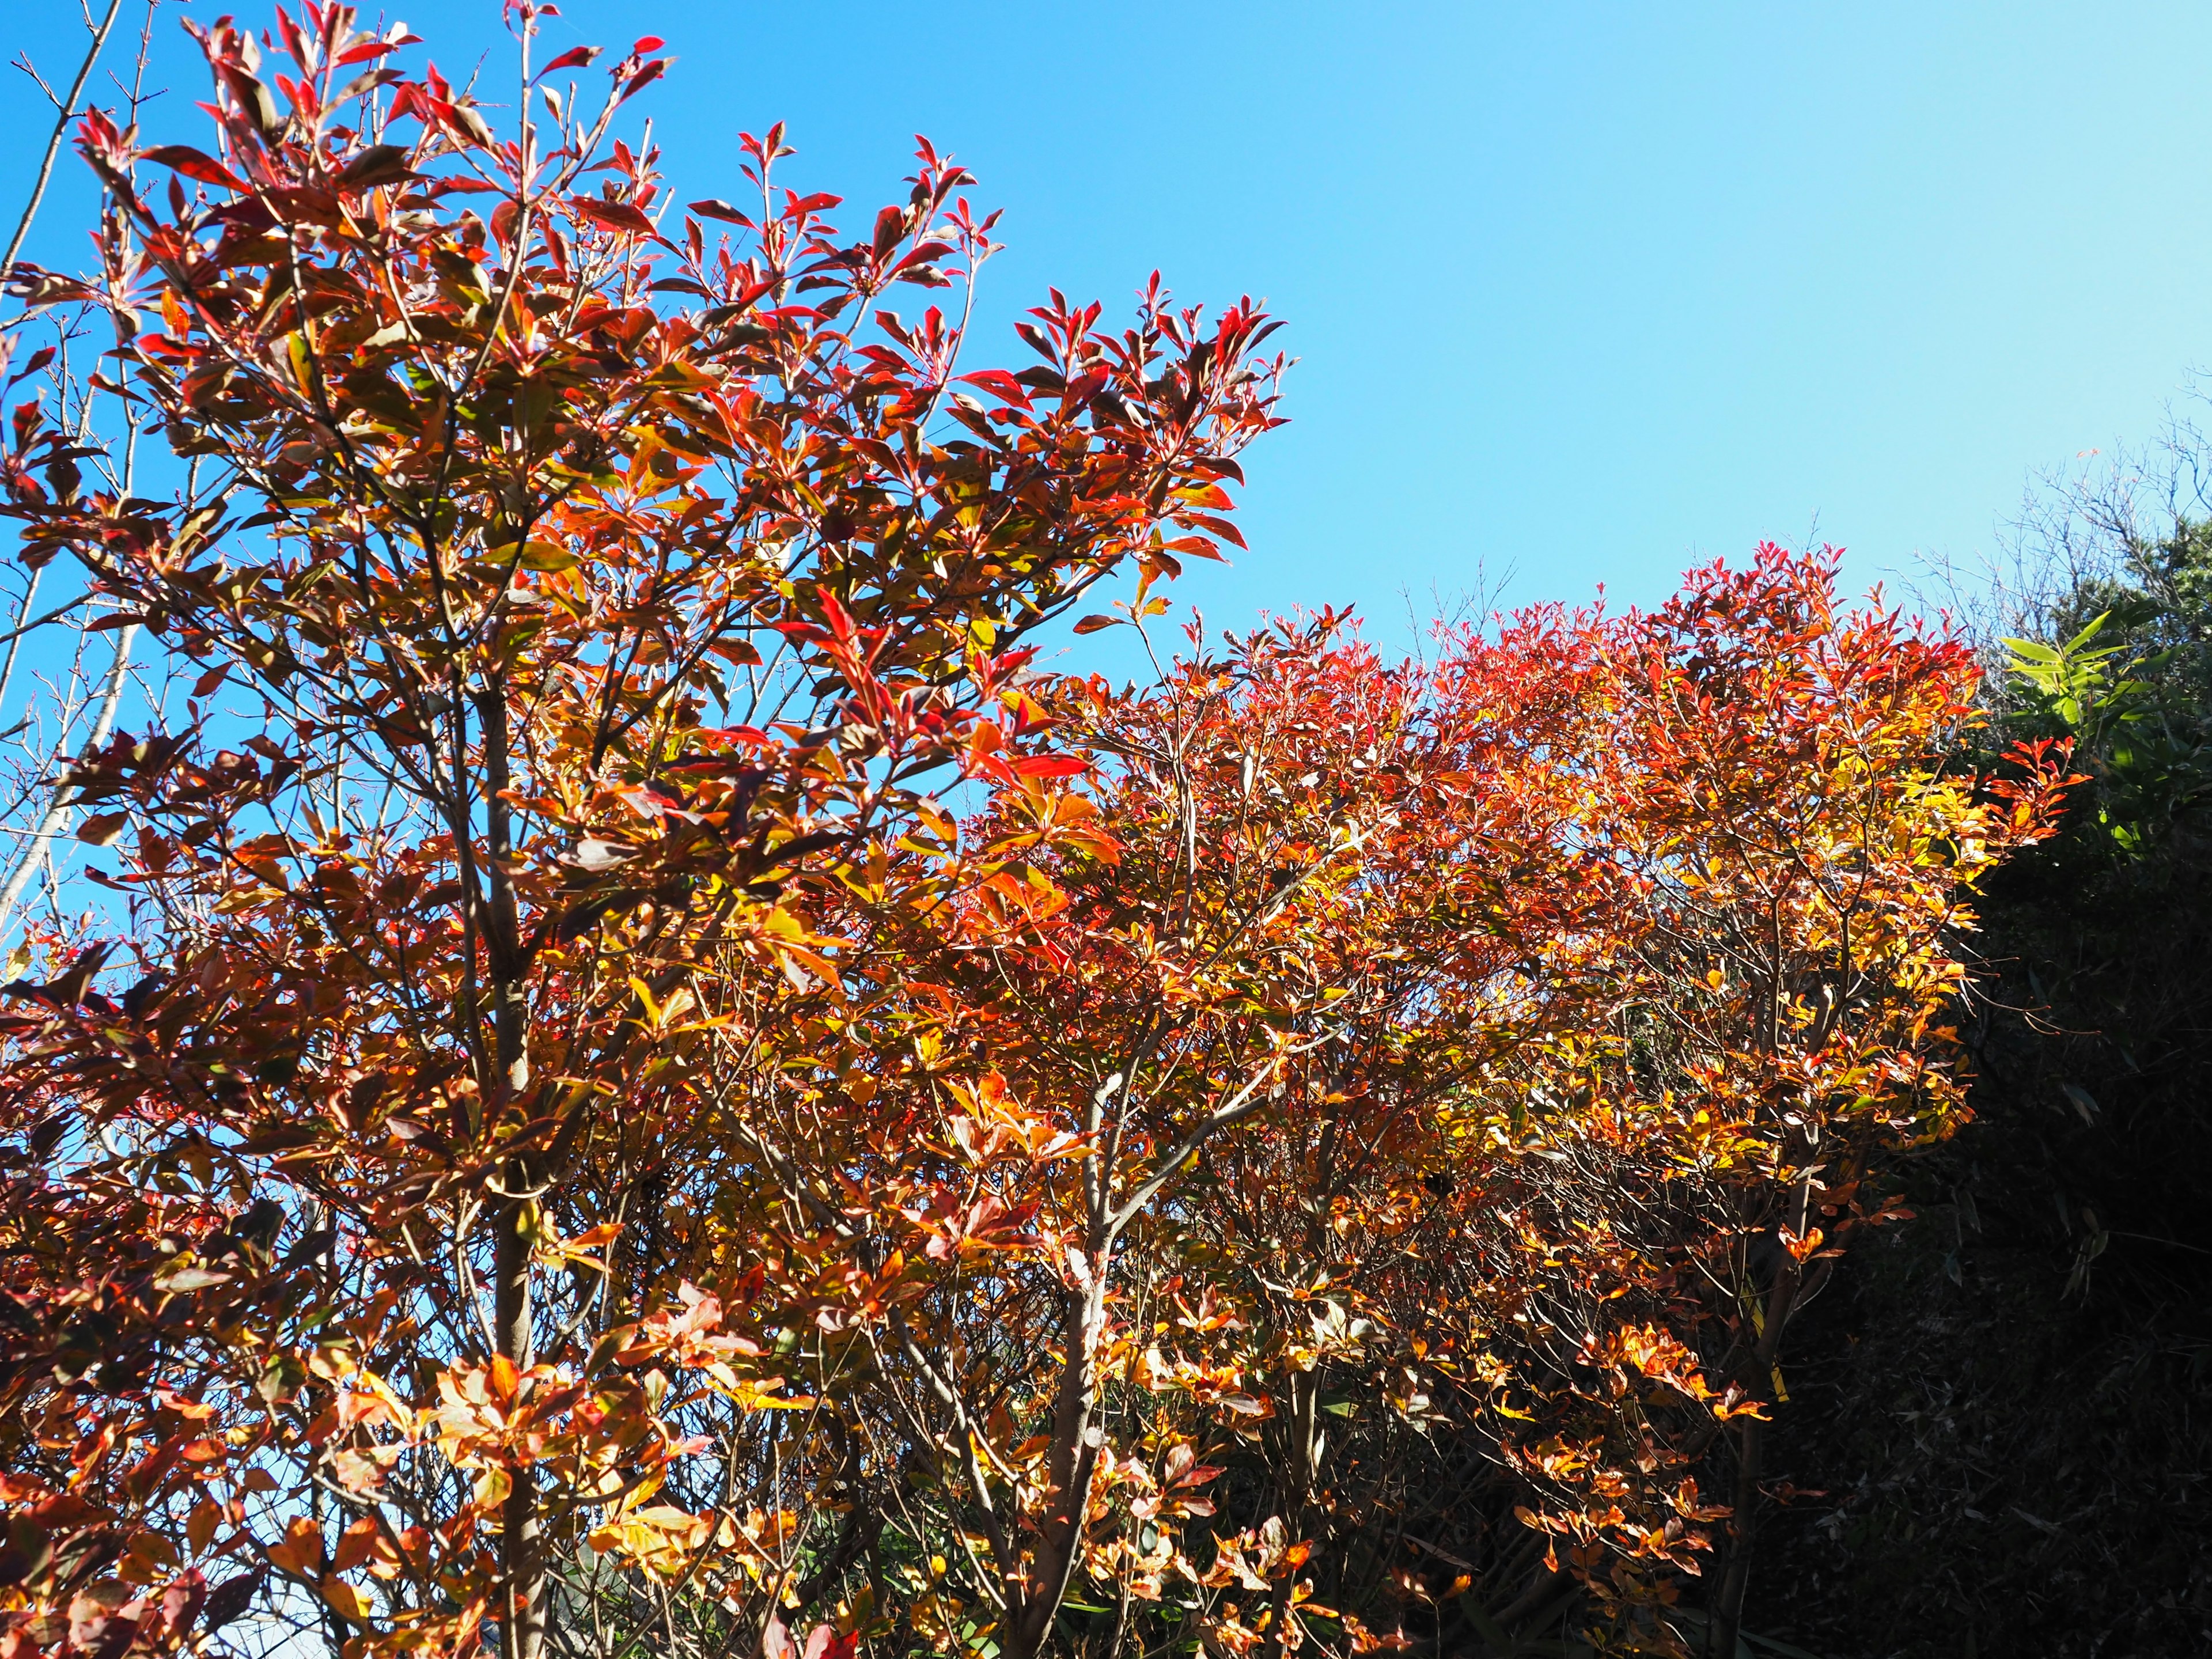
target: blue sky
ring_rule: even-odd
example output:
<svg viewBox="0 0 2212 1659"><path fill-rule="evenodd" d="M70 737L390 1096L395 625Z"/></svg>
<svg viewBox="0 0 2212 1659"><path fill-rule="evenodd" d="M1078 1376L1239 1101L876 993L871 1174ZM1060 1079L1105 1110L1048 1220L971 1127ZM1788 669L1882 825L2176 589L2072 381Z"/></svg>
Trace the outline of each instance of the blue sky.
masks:
<svg viewBox="0 0 2212 1659"><path fill-rule="evenodd" d="M1154 265L1185 298L1264 295L1289 322L1288 426L1249 457L1246 558L1184 582L1216 623L1243 623L1261 608L1354 600L1394 637L1407 611L1511 570L1508 600L1659 598L1686 563L1814 533L1849 547L1855 580L1911 568L1922 549L1967 559L1991 544L2033 472L2152 432L2212 347L2204 69L2212 64L2212 8L2182 4L1412 4L1037 3L752 5L578 0L548 30L552 46L663 33L681 61L642 99L684 194L735 193L734 134L784 118L799 149L789 180L846 194L853 222L898 192L914 131L926 131L980 174L979 201L1006 210L973 366L1022 357L1006 324L1049 283L1119 308ZM401 10L449 74L500 46L495 0L443 0ZM158 20L156 137L191 137L201 84L170 0ZM0 37L53 72L67 51L76 0L18 0ZM36 92L14 74L0 82L0 177L14 189L45 119ZM75 264L85 198L71 162L32 256Z"/></svg>

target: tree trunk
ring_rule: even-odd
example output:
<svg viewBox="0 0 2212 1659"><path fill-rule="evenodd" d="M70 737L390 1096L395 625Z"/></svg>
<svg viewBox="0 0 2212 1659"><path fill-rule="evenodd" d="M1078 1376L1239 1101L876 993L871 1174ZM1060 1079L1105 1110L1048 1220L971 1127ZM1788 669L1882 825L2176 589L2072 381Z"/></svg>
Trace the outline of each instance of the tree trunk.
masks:
<svg viewBox="0 0 2212 1659"><path fill-rule="evenodd" d="M1764 1425L1755 1417L1741 1420L1738 1435L1738 1469L1735 1492L1730 1547L1716 1601L1709 1619L1707 1650L1709 1659L1734 1659L1739 1644L1742 1610L1747 1594L1759 1493Z"/></svg>
<svg viewBox="0 0 2212 1659"><path fill-rule="evenodd" d="M505 793L511 785L505 686L495 678L477 700L484 750L487 837L486 873L491 903L483 942L492 982L495 1076L491 1094L503 1110L511 1110L530 1084L527 1049L528 1008L519 934L519 910L512 878L512 818ZM501 1516L502 1659L542 1659L547 1634L550 1585L533 1469L514 1467ZM535 1363L531 1278L538 1173L528 1158L515 1158L506 1166L495 1244L496 1335L500 1352L520 1372Z"/></svg>
<svg viewBox="0 0 2212 1659"><path fill-rule="evenodd" d="M503 1592L501 1601L502 1659L543 1659L550 1589L541 1545L540 1522L533 1470L526 1465L510 1469L510 1487L501 1510L500 1552ZM497 1221L495 1267L496 1287L495 1331L501 1354L522 1371L532 1364L533 1338L529 1267L533 1246L526 1229L530 1200L517 1199L506 1201ZM525 1173L510 1164L510 1179Z"/></svg>
<svg viewBox="0 0 2212 1659"><path fill-rule="evenodd" d="M1011 1625L1007 1659L1036 1659L1048 1639L1081 1547L1097 1451L1093 1420L1097 1402L1096 1355L1104 1317L1105 1277L1109 1258L1103 1249L1088 1264L1093 1278L1068 1294L1067 1355L1060 1385L1048 1467L1052 1488L1029 1588Z"/></svg>
<svg viewBox="0 0 2212 1659"><path fill-rule="evenodd" d="M1754 1416L1741 1419L1738 1433L1738 1465L1726 1565L1709 1615L1706 1650L1710 1659L1735 1659L1756 1532L1765 1423ZM1785 1248L1769 1296L1753 1361L1755 1376L1771 1377L1775 1372L1782 1334L1802 1284L1802 1265ZM1812 1185L1809 1176L1800 1180L1790 1199L1788 1224L1792 1234L1803 1237L1808 1224Z"/></svg>
<svg viewBox="0 0 2212 1659"><path fill-rule="evenodd" d="M4 927L30 880L47 844L66 832L74 814L78 789L75 781L77 763L66 763L61 767L48 807L23 844L15 864L0 887L0 927ZM130 623L118 633L114 659L102 691L93 729L78 753L78 762L88 760L107 739L112 732L127 679L130 654L140 624Z"/></svg>

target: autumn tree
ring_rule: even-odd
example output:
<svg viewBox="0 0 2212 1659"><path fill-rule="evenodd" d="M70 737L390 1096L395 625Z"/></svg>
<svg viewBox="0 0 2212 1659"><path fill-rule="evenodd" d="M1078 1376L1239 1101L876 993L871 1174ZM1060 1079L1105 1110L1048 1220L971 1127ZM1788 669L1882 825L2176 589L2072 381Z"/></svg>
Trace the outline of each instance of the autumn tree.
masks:
<svg viewBox="0 0 2212 1659"><path fill-rule="evenodd" d="M1221 535L1235 450L1270 422L1261 318L1247 305L1209 322L1152 289L1126 332L1056 297L1024 326L1041 360L1024 373L959 370L965 313L890 311L903 286L963 295L994 245L960 193L968 176L924 145L910 195L848 242L825 220L835 198L780 190L781 129L744 143L750 200L669 215L651 155L613 136L619 107L665 70L651 39L617 58L596 105L571 81L596 52L532 61L538 6L515 4L517 129L504 138L434 68L410 78L344 5L311 5L260 40L225 20L197 30L214 76L214 146L155 145L95 112L79 143L107 190L96 277L17 273L34 302L97 304L120 325L112 371L191 469L173 499L78 486L72 434L33 404L18 411L8 477L29 564L71 556L198 675L187 706L161 727L119 735L76 769L85 840L113 848L129 989L97 990L98 945L20 984L9 1048L7 1395L11 1650L163 1651L260 1605L379 1650L471 1649L491 1632L511 1659L642 1635L653 1587L709 1578L755 1644L780 1641L797 1539L784 1506L732 1516L782 1372L684 1283L712 1280L717 1243L684 1210L702 1176L744 1186L747 1157L720 1117L721 1034L750 1031L757 1076L801 1065L846 972L823 908L964 771L1055 776L1074 763L1034 755L1020 642L1125 561L1163 574ZM773 1293L829 1330L867 1288L851 1257L787 1262ZM650 1499L678 1468L716 1461L726 1497L702 1516ZM704 1390L735 1405L733 1439L704 1448L676 1426Z"/></svg>
<svg viewBox="0 0 2212 1659"><path fill-rule="evenodd" d="M213 147L156 144L98 114L80 137L107 191L97 275L21 274L29 298L112 319L110 375L184 463L169 498L82 476L80 436L33 403L17 418L6 474L27 566L70 561L191 679L188 698L71 767L110 921L98 940L47 935L3 1029L5 1659L173 1652L224 1630L322 1638L349 1654L755 1654L1360 1651L1561 1622L1593 1641L1680 1650L1681 1582L1717 1559L1705 1629L1731 1651L1789 1316L1839 1241L1880 1215L1885 1162L1957 1119L1946 1018L1979 872L2045 825L2060 770L2045 753L1990 780L1947 770L1947 734L1970 716L1971 654L1881 610L1839 610L1832 561L1765 550L1648 615L1546 610L1443 635L1431 659L1389 663L1331 614L1186 652L1144 689L1036 672L1028 642L1049 623L1152 629L1182 560L1218 552L1242 447L1274 422L1262 314L1175 308L1156 282L1121 331L1055 294L1022 324L1028 368L963 370L968 296L994 242L960 169L925 143L907 198L847 240L826 198L780 188L781 130L744 141L744 199L672 207L621 111L667 64L641 40L586 106L586 49L533 63L538 7L517 3L514 130L336 4L199 31L215 81ZM896 314L903 286L959 301Z"/></svg>
<svg viewBox="0 0 2212 1659"><path fill-rule="evenodd" d="M2045 833L2063 771L2045 750L1978 780L1953 758L1978 674L1972 650L1881 609L1838 606L1833 560L1764 549L1747 568L1700 570L1655 614L1541 610L1447 637L1433 663L1388 664L1327 617L1195 654L1141 697L1068 687L1102 769L1097 799L1118 848L1109 863L1080 842L982 906L963 948L988 952L969 1004L1012 1024L975 1043L1052 1131L1099 1139L1081 1173L1103 1185L1113 1254L1092 1411L1100 1427L1087 1594L1101 1650L1195 1635L1234 1651L1371 1646L1402 1626L1476 1644L1559 1625L1629 1645L1734 1641L1760 1505L1761 1425L1785 1404L1783 1334L1845 1240L1887 1214L1885 1171L1964 1117L1951 1018L1974 884L2013 846ZM1009 1468L1042 1414L1017 1409L1024 1375L1066 1380L1073 1330L1014 1301L965 1340L948 1320L941 1350L974 1357L964 1421L1002 1412ZM1081 1233L1093 1212L1070 1179L1030 1187L1054 1243ZM1710 1565L1703 1623L1665 1612ZM1045 1351L1026 1370L1008 1333L1043 1328Z"/></svg>

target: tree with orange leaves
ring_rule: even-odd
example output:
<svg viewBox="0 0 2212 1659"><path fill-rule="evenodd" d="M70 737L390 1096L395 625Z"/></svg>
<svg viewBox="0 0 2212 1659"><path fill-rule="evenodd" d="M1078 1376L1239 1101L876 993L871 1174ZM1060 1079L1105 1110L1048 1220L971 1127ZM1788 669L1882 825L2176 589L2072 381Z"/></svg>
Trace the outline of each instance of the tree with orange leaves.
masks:
<svg viewBox="0 0 2212 1659"><path fill-rule="evenodd" d="M57 939L3 1029L0 1659L167 1653L253 1631L349 1654L755 1654L1359 1651L1553 1619L1612 1645L1680 1649L1680 1582L1721 1553L1705 1630L1724 1643L1740 1603L1784 1326L1839 1241L1877 1216L1882 1162L1958 1116L1945 1020L1972 881L2045 821L2060 776L2048 755L1996 783L1945 770L1972 664L1887 612L1839 613L1830 562L1765 550L1648 616L1541 611L1445 638L1434 662L1386 664L1332 616L1188 655L1143 692L1034 674L1025 641L1127 567L1140 628L1183 559L1217 552L1243 447L1274 421L1264 316L1174 309L1156 284L1121 332L1055 296L1024 329L1040 361L1020 372L960 368L965 316L886 309L901 284L965 293L994 246L957 168L925 145L908 198L844 240L826 198L776 191L781 131L745 143L751 198L672 212L617 114L665 64L640 41L587 114L516 3L522 124L512 135L332 3L258 40L223 21L201 34L217 88L216 148L154 147L95 117L82 143L108 188L97 278L15 273L33 299L100 304L121 328L118 371L191 468L173 501L81 488L65 429L21 411L5 474L27 561L74 557L198 678L183 720L115 738L72 772L118 927L108 940Z"/></svg>
<svg viewBox="0 0 2212 1659"><path fill-rule="evenodd" d="M1791 1316L1854 1233L1886 1218L1883 1171L1964 1119L1952 1018L1974 884L2011 848L2046 834L2065 777L2055 751L2030 748L1999 778L1960 774L1952 758L1979 671L1962 643L1921 635L1894 611L1838 606L1833 560L1763 548L1749 568L1700 570L1656 614L1536 611L1445 637L1435 662L1389 665L1323 619L1183 665L1150 697L1101 700L1101 750L1121 759L1101 812L1131 847L1096 890L1116 930L1142 918L1215 973L1267 960L1310 999L1235 983L1224 1000L1244 1019L1281 1021L1268 1107L1213 1135L1131 1243L1110 1355L1134 1457L1097 1500L1093 1568L1121 1627L1133 1598L1158 1636L1200 1626L1224 1650L1363 1649L1409 1626L1443 1642L1503 1647L1564 1624L1601 1644L1732 1652L1757 1520L1761 1425L1784 1400L1780 1343ZM1112 1018L1030 1021L1031 1031L1118 1034L1133 1056L1181 996L1154 996ZM1180 1158L1201 1091L1163 1078L1139 1146ZM1183 1547L1185 1514L1206 1514L1215 1553ZM1719 1560L1686 1612L1683 1586ZM1209 1057L1237 1051L1202 1024Z"/></svg>
<svg viewBox="0 0 2212 1659"><path fill-rule="evenodd" d="M375 1652L467 1650L494 1634L509 1659L644 1631L651 1595L714 1584L715 1616L772 1644L799 1612L791 1493L750 1466L801 1394L787 1349L726 1333L711 1295L719 1243L689 1224L699 1182L745 1178L743 1127L722 1121L721 1042L744 1030L753 1078L785 1077L852 970L824 908L963 774L1054 778L1073 764L1036 752L1022 641L1125 562L1164 574L1222 535L1235 452L1271 422L1266 319L1245 305L1208 322L1152 289L1126 332L1055 298L1026 327L1043 360L1023 374L961 368L962 318L888 308L905 287L963 295L994 246L956 167L924 145L910 196L847 241L824 219L835 200L779 189L780 129L744 143L753 203L668 214L651 155L611 137L618 108L664 70L650 39L618 58L596 110L556 79L598 54L532 60L539 6L514 3L521 125L504 138L441 76L393 67L410 36L362 34L349 6L315 3L261 40L225 20L198 32L216 82L216 146L145 145L95 112L80 145L106 187L96 279L13 272L32 301L99 303L124 325L117 368L191 469L172 501L79 489L67 429L20 409L7 471L27 561L73 556L198 677L180 724L115 738L74 774L138 969L118 996L94 988L101 945L18 987L9 1038L7 1453L14 1651L165 1651L252 1608ZM828 1332L870 1292L850 1256L789 1261L734 1294L812 1309ZM680 1425L713 1398L729 1434L708 1443Z"/></svg>

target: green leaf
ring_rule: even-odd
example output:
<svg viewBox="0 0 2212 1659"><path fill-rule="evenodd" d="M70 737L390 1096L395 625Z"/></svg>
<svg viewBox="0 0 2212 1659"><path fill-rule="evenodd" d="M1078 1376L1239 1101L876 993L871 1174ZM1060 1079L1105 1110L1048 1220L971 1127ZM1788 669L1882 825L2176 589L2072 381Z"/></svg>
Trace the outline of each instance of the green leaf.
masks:
<svg viewBox="0 0 2212 1659"><path fill-rule="evenodd" d="M2064 654L2070 656L2083 647L2102 629L2112 613L2108 611L2096 617L2062 648ZM2118 647L2107 647L2108 651Z"/></svg>

